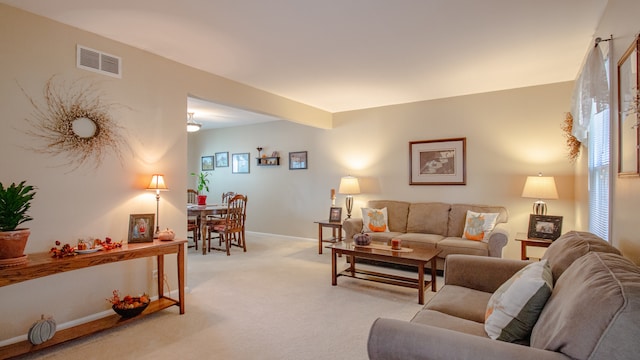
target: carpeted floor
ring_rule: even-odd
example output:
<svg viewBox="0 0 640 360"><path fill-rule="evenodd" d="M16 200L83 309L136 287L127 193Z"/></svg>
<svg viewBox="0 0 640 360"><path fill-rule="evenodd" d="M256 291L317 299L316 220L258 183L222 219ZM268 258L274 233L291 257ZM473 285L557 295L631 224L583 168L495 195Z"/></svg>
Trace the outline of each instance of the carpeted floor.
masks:
<svg viewBox="0 0 640 360"><path fill-rule="evenodd" d="M330 251L324 251L323 255L317 254L317 243L308 240L253 234L247 234L248 253L233 247L231 257L222 252L212 252L205 256L193 249L188 251L187 270L189 292L186 298L186 313L180 317L176 308L166 310L119 328L110 330L25 357L29 359L297 359L367 359L366 344L370 326L377 317L385 317L409 320L422 306L417 304L417 290L340 277L337 286L331 286ZM341 267L346 267L344 257L338 259ZM427 299L433 294L427 291Z"/></svg>

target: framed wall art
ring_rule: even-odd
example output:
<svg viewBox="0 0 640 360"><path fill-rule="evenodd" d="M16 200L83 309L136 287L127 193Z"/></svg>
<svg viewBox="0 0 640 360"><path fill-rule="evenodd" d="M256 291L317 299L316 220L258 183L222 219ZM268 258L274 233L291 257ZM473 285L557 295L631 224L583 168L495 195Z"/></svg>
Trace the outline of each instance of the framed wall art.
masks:
<svg viewBox="0 0 640 360"><path fill-rule="evenodd" d="M289 169L291 170L308 169L307 151L299 151L297 152L289 152Z"/></svg>
<svg viewBox="0 0 640 360"><path fill-rule="evenodd" d="M450 139L417 141L409 142L410 176L410 185L466 185L466 138L454 138Z"/></svg>
<svg viewBox="0 0 640 360"><path fill-rule="evenodd" d="M216 153L215 154L215 167L229 167L228 152L218 152Z"/></svg>
<svg viewBox="0 0 640 360"><path fill-rule="evenodd" d="M210 171L214 170L214 157L212 156L204 156L202 157L201 158L201 171Z"/></svg>
<svg viewBox="0 0 640 360"><path fill-rule="evenodd" d="M541 215L531 214L530 216L528 234L528 238L546 239L555 240L560 236L562 227L562 216L555 216Z"/></svg>
<svg viewBox="0 0 640 360"><path fill-rule="evenodd" d="M153 242L155 227L154 221L155 219L155 214L130 214L129 225L128 242L132 243Z"/></svg>
<svg viewBox="0 0 640 360"><path fill-rule="evenodd" d="M636 37L631 45L623 55L617 64L618 76L618 112L619 116L618 131L618 176L636 176L640 175L640 158L639 139L640 135L639 122L640 118L639 111L640 104L639 73L640 49L640 35Z"/></svg>
<svg viewBox="0 0 640 360"><path fill-rule="evenodd" d="M330 212L329 221L332 222L341 222L342 207L332 207L330 208Z"/></svg>
<svg viewBox="0 0 640 360"><path fill-rule="evenodd" d="M250 171L250 163L249 161L250 157L250 153L237 153L232 155L232 173L239 174L248 174Z"/></svg>

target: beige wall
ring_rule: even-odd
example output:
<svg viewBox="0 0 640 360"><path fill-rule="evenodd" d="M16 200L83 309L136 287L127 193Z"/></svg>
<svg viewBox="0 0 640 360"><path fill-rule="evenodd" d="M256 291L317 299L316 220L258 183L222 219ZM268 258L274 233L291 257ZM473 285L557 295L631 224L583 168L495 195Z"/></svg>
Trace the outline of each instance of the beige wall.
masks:
<svg viewBox="0 0 640 360"><path fill-rule="evenodd" d="M230 167L213 170L211 195L217 200L223 191L234 191L249 194L248 229L253 231L311 238L317 237L313 221L328 217L330 188L338 188L340 177L350 174L360 178L363 193L355 196L354 216L360 217L360 208L369 199L394 199L412 201L433 201L504 205L510 212L511 241L504 252L506 257L519 258L519 244L512 240L516 232L526 231L533 199L520 198L526 176L542 172L556 177L560 199L548 201L549 214L564 216L564 231L574 228L574 169L566 157L565 143L560 127L569 106L573 82L541 86L339 113L334 115L334 128L328 131L283 121L265 124L199 132L189 135L190 158L189 165L191 171L198 171L200 156L212 155L216 152L250 152L252 160L250 174L232 174ZM451 138L467 137L467 186L409 186L409 169L408 141ZM255 166L256 146L263 146L266 152L279 151L283 156L282 165L276 168ZM308 150L309 170L288 170L287 152ZM338 194L337 205L344 205L344 196Z"/></svg>
<svg viewBox="0 0 640 360"><path fill-rule="evenodd" d="M140 50L0 4L0 97L0 181L4 184L25 180L39 188L30 213L34 220L26 224L32 231L25 253L47 252L57 239L64 243L75 243L79 237L111 237L117 241L127 238L129 213L155 213L155 195L145 189L153 173L164 173L171 191L163 192L160 205L161 226L174 228L181 239L185 237L187 170L186 98L188 94L196 94L222 102L321 127L330 127L332 114L184 66ZM0 327L0 344L28 331L29 326L43 314L51 314L61 324L110 310L104 299L115 289L134 294L145 292L158 294L150 273L156 264L150 259L107 265L38 279L0 288L0 307L3 315ZM28 97L44 107L43 90L45 84L53 75L63 97L68 95L65 90L75 82L83 85L94 84L101 101L114 104L110 114L124 130L123 136L132 151L125 151L121 164L110 151L99 168L83 167L75 171L65 165L65 154L53 156L31 151L28 147L41 147L44 142L26 134L30 128L25 119L34 117L35 111ZM122 57L123 78L117 79L78 69L75 65L76 43ZM167 265L171 289L176 291L175 264L169 259Z"/></svg>

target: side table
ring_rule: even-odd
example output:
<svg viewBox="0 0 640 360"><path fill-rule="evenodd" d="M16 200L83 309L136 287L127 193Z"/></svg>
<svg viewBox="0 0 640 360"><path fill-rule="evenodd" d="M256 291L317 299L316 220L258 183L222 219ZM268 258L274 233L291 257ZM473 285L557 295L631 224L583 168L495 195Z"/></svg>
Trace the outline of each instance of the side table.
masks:
<svg viewBox="0 0 640 360"><path fill-rule="evenodd" d="M529 259L526 253L527 246L538 247L548 248L553 242L552 240L545 239L529 238L526 233L517 233L515 239L521 242L521 260L527 260Z"/></svg>
<svg viewBox="0 0 640 360"><path fill-rule="evenodd" d="M315 221L318 225L318 253L322 255L322 243L325 242L334 243L342 241L342 222L335 222L327 220L322 220L320 221ZM328 239L323 239L323 227L332 228L332 238Z"/></svg>

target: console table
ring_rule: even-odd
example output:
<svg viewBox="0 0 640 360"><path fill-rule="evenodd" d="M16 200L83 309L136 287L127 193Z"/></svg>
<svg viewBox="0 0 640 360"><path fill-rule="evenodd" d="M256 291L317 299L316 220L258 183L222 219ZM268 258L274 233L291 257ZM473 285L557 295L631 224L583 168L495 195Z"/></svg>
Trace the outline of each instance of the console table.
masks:
<svg viewBox="0 0 640 360"><path fill-rule="evenodd" d="M529 257L527 255L527 249L526 251L527 246L538 247L548 248L554 241L547 239L543 239L529 238L526 233L517 233L515 239L521 243L521 260L529 260Z"/></svg>
<svg viewBox="0 0 640 360"><path fill-rule="evenodd" d="M53 338L39 345L33 345L27 340L5 346L0 348L0 359L8 358L32 352L110 328L125 324L149 314L159 311L174 305L179 307L180 314L184 314L185 310L184 296L185 276L184 268L185 252L184 247L188 240L156 241L145 243L125 244L120 248L87 254L80 254L59 259L51 257L49 253L28 254L28 264L0 269L0 286L5 286L37 278L74 270L110 263L149 257L156 257L157 261L158 281L158 300L152 301L141 315L131 318L123 318L115 314L70 328L58 331ZM164 273L164 255L177 253L178 301L164 295L163 283Z"/></svg>

